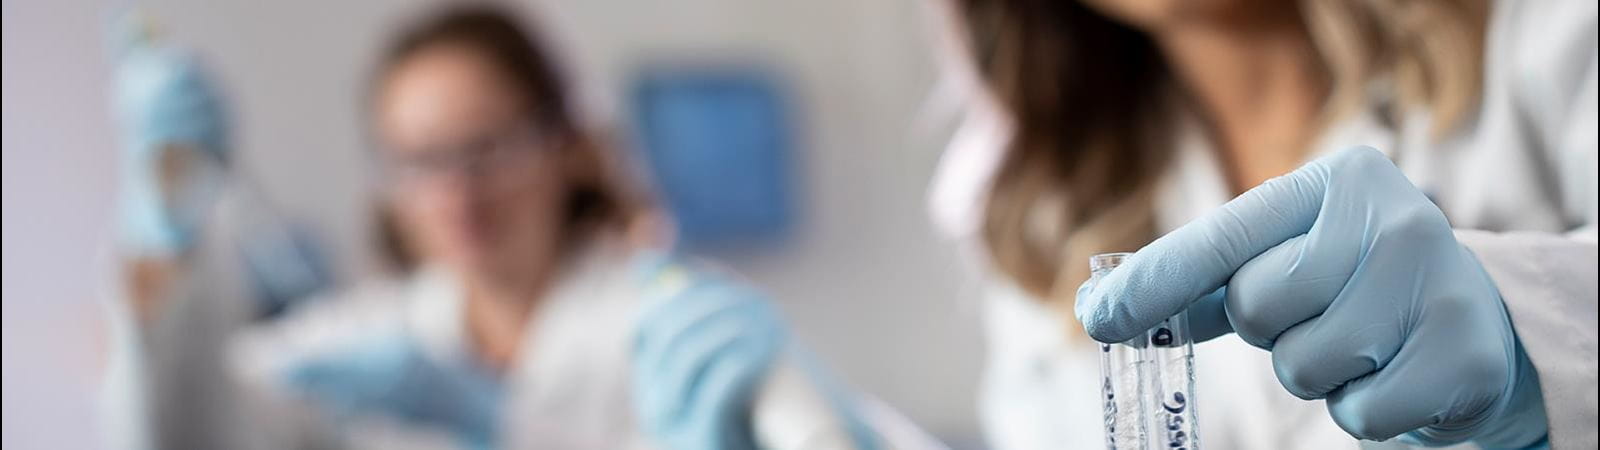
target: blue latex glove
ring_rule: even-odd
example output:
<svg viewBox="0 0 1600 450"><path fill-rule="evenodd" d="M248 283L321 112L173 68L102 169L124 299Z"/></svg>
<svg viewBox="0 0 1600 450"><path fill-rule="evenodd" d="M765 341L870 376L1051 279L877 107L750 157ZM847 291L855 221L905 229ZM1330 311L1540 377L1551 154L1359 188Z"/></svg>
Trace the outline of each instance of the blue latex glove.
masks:
<svg viewBox="0 0 1600 450"><path fill-rule="evenodd" d="M1442 445L1471 440L1486 447L1520 447L1538 444L1548 432L1537 377L1519 343L1497 288L1472 253L1457 241L1444 215L1380 151L1360 146L1321 158L1287 175L1269 181L1207 215L1151 243L1092 286L1081 288L1075 314L1092 337L1103 342L1123 342L1186 307L1200 340L1232 330L1250 344L1271 351L1277 378L1289 392L1303 399L1325 398L1333 421L1358 439L1384 440L1397 436L1413 444Z"/></svg>
<svg viewBox="0 0 1600 450"><path fill-rule="evenodd" d="M712 274L694 273L665 255L648 255L638 263L637 274L644 287L648 305L637 326L635 348L632 356L635 408L645 428L671 449L756 449L750 425L750 406L756 392L784 345L786 333L777 313L760 293Z"/></svg>
<svg viewBox="0 0 1600 450"><path fill-rule="evenodd" d="M154 38L139 24L130 18L118 35L116 68L113 80L113 105L123 141L121 204L123 239L133 250L150 254L173 254L192 247L206 211L226 180L225 167L231 148L228 112L219 88L192 53ZM174 181L176 185L163 189L159 171L162 157L175 145L194 150L205 156L206 163L192 165Z"/></svg>
<svg viewBox="0 0 1600 450"><path fill-rule="evenodd" d="M649 304L639 322L632 362L636 412L647 430L672 449L753 449L769 443L755 442L751 424L753 402L771 368L782 361L795 364L810 385L823 395L858 450L876 448L875 435L861 418L851 398L816 360L789 340L780 315L762 293L722 275L694 270L666 254L652 253L637 260L636 274Z"/></svg>
<svg viewBox="0 0 1600 450"><path fill-rule="evenodd" d="M336 418L347 419L362 415L382 415L404 422L434 426L450 430L464 444L473 448L489 448L493 446L502 397L500 385L489 374L467 361L452 365L436 361L425 355L414 341L400 336L381 336L362 344L297 365L284 374L288 383L331 411Z"/></svg>

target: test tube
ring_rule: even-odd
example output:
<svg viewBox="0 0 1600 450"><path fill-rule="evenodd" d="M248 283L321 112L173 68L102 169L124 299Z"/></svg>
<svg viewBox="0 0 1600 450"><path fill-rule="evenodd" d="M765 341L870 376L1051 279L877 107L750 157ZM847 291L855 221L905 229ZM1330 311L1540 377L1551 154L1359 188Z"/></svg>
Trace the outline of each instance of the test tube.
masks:
<svg viewBox="0 0 1600 450"><path fill-rule="evenodd" d="M1104 423L1107 448L1111 450L1153 449L1190 450L1199 449L1194 392L1193 345L1186 312L1179 313L1159 323L1142 335L1120 343L1100 343ZM1131 253L1107 253L1090 257L1091 283L1095 282L1122 263Z"/></svg>

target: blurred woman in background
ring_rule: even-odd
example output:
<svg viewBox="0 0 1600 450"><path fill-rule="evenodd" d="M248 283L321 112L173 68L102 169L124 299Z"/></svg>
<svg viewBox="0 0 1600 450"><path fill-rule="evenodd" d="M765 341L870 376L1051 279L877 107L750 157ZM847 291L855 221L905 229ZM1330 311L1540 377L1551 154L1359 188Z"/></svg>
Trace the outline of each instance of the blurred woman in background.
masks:
<svg viewBox="0 0 1600 450"><path fill-rule="evenodd" d="M517 403L507 398L529 399L520 431L559 447L631 447L641 442L631 420L625 370L633 301L627 269L634 254L624 236L645 214L634 196L608 171L606 150L571 119L565 86L543 50L505 15L486 8L447 11L406 30L383 56L374 75L369 105L382 197L380 220L391 259L405 276L397 285L359 290L244 337L237 347L249 384L266 388L269 400L306 399L319 419L335 424L331 434L281 435L275 445L326 445L363 447L428 443L479 447L505 443L498 425L502 410ZM310 427L289 433L328 432Z"/></svg>
<svg viewBox="0 0 1600 450"><path fill-rule="evenodd" d="M982 393L982 417L993 444L1000 448L1086 448L1104 445L1096 345L1078 327L1102 339L1126 338L1111 328L1140 321L1128 313L1171 314L1206 293L1189 312L1201 340L1236 330L1244 340L1222 339L1196 347L1200 427L1206 448L1354 448L1351 436L1434 445L1468 441L1490 446L1520 446L1549 441L1578 448L1595 446L1593 331L1596 203L1596 18L1594 2L1368 1L1264 2L954 0L952 73L967 84L969 109L939 172L930 198L934 217L951 235L979 244L992 270L1003 276L986 302L990 352ZM1188 298L1131 298L1146 304L1091 302L1075 292L1088 276L1089 255L1136 249L1174 231L1128 261L1166 264L1121 270L1120 286L1176 286L1196 292ZM1232 248L1303 233L1283 249L1315 248L1239 269L1261 249ZM1270 227L1281 221L1299 224L1305 198L1328 202L1287 236ZM1442 303L1471 309L1471 319L1444 319ZM1276 183L1263 183L1323 154L1334 154ZM1330 184L1328 197L1282 195ZM1300 311L1339 295L1341 308ZM1334 151L1360 144L1381 149L1395 165L1370 150ZM1123 292L1086 290L1096 300ZM1581 330L1587 334L1559 337L1553 330ZM1396 318L1396 311L1428 312Z"/></svg>
<svg viewBox="0 0 1600 450"><path fill-rule="evenodd" d="M635 191L620 177L611 151L575 120L566 85L549 54L506 13L490 6L458 6L431 16L403 32L377 66L369 103L382 189L383 225L404 278L397 284L357 291L240 338L236 350L239 371L282 425L268 446L583 448L751 448L762 433L755 404L770 372L815 381L817 375L768 370L786 345L781 324L767 299L722 275L689 267L657 250L669 244ZM799 447L869 447L873 442L843 397L777 396L805 406L786 418L811 439L816 429L839 432L800 442ZM768 448L798 448L762 442Z"/></svg>

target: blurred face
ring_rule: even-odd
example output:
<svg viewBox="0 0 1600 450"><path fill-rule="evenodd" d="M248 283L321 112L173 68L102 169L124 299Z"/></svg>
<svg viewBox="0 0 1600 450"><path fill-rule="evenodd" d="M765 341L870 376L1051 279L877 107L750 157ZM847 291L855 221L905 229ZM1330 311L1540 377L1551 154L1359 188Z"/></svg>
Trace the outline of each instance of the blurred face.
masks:
<svg viewBox="0 0 1600 450"><path fill-rule="evenodd" d="M537 105L525 105L519 91L484 57L469 48L439 45L421 50L394 66L378 91L376 127L384 148L380 151L388 199L407 241L423 260L441 264L470 278L506 280L525 279L548 266L557 252L567 182L563 177L561 144L532 117Z"/></svg>

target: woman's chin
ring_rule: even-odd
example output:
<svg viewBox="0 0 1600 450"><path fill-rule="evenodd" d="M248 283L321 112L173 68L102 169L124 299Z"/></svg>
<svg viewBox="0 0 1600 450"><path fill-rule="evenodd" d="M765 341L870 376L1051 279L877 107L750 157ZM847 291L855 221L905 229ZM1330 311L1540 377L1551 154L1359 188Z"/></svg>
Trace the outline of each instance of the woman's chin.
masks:
<svg viewBox="0 0 1600 450"><path fill-rule="evenodd" d="M496 265L492 254L487 252L467 251L461 251L444 258L442 262L446 263L453 271L458 272L464 276L471 277L480 275L490 270Z"/></svg>

